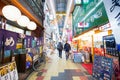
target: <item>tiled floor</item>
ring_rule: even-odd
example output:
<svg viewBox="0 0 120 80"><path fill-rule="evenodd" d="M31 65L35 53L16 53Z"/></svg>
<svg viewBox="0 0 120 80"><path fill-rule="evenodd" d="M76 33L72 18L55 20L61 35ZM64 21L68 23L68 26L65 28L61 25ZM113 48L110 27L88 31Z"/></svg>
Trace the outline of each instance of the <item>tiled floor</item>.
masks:
<svg viewBox="0 0 120 80"><path fill-rule="evenodd" d="M48 60L46 64L41 65L39 68L40 71L36 72L32 72L27 79L28 80L94 80L91 75L88 74L86 70L82 67L80 63L75 63L70 59L66 61L64 56L65 56L63 51L63 57L61 60L58 56L58 53L56 52L57 53L50 55L52 56L50 60Z"/></svg>

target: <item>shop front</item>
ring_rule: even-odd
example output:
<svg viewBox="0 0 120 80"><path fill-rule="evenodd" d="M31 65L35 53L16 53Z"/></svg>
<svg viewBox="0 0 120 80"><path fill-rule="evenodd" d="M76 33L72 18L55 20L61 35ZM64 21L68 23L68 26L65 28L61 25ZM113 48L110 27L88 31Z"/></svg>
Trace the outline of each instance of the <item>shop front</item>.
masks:
<svg viewBox="0 0 120 80"><path fill-rule="evenodd" d="M3 1L0 1L0 80L5 80L6 77L7 79L8 80L16 80L20 79L22 80L26 78L31 72L33 64L33 63L36 59L42 55L43 51L43 45L44 41L43 34L43 27L41 24L41 22L38 22L35 18L31 18L34 16L31 16L32 14L27 13L27 9L25 8L18 2L14 6L15 2L14 1L10 3L12 4L10 5ZM20 77L20 76L24 76L25 77ZM19 6L19 7L16 6L20 5ZM13 12L11 11L14 10ZM17 75L20 74L19 76ZM9 4L9 1L8 2ZM15 11L17 12L14 12ZM9 74L11 75L8 75Z"/></svg>
<svg viewBox="0 0 120 80"><path fill-rule="evenodd" d="M117 45L119 40L118 39L118 35L116 38L116 33L114 30L116 30L114 26L114 29L113 28L111 24L114 22L110 23L109 22L108 13L106 13L106 10L104 6L105 5L102 0L93 0L87 4L84 5L84 4L80 6L76 6L73 12L73 34L74 38L73 41L77 41L78 48L77 50L78 54L79 52L83 53L83 54L85 58L84 63L88 63L92 62L92 74L94 78L99 79L117 80L119 80L118 77L118 75L120 71L119 64L119 45ZM84 8L80 7L83 6ZM94 9L93 7L94 5ZM86 54L87 52L87 56Z"/></svg>

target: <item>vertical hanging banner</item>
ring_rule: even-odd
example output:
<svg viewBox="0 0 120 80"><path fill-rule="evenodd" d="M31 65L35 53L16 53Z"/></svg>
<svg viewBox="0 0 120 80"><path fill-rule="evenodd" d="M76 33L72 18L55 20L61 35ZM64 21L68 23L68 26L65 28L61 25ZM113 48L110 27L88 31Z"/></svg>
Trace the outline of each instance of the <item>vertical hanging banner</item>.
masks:
<svg viewBox="0 0 120 80"><path fill-rule="evenodd" d="M41 37L37 38L36 42L36 46L40 46L41 44L41 38L39 38Z"/></svg>
<svg viewBox="0 0 120 80"><path fill-rule="evenodd" d="M11 62L13 63L8 64L8 67L10 76L10 80L18 80L18 76L17 67L15 62Z"/></svg>
<svg viewBox="0 0 120 80"><path fill-rule="evenodd" d="M32 43L33 37L31 36L26 36L25 39L24 44L26 48L31 48L32 47Z"/></svg>
<svg viewBox="0 0 120 80"><path fill-rule="evenodd" d="M111 23L113 33L115 37L117 44L120 44L120 36L119 38L120 34L120 0L103 0L106 11L109 19L110 25Z"/></svg>
<svg viewBox="0 0 120 80"><path fill-rule="evenodd" d="M17 33L8 31L5 30L4 33L4 45L5 43L4 48L6 50L15 50L16 48L16 46L18 35Z"/></svg>

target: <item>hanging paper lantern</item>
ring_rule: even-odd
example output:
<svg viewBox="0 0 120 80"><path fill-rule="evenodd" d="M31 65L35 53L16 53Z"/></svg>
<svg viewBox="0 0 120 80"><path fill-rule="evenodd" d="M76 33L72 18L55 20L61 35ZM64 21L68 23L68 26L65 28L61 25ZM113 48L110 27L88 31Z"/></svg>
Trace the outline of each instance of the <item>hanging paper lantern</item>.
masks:
<svg viewBox="0 0 120 80"><path fill-rule="evenodd" d="M31 21L30 21L27 26L28 29L31 30L35 30L37 27L36 23Z"/></svg>
<svg viewBox="0 0 120 80"><path fill-rule="evenodd" d="M8 5L4 7L3 6L2 12L5 18L9 19L7 20L15 21L20 18L21 14L20 10L16 7L12 5Z"/></svg>
<svg viewBox="0 0 120 80"><path fill-rule="evenodd" d="M30 22L29 18L23 15L17 20L17 23L21 26L26 27L29 22Z"/></svg>

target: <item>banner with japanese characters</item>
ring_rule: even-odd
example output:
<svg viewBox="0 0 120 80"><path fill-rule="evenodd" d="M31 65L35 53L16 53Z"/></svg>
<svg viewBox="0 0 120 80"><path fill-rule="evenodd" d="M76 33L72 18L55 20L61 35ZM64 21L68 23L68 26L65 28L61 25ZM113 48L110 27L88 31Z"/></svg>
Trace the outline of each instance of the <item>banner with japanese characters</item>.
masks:
<svg viewBox="0 0 120 80"><path fill-rule="evenodd" d="M5 30L4 33L4 45L5 43L4 48L6 50L15 50L16 48L16 46L18 35L17 33Z"/></svg>
<svg viewBox="0 0 120 80"><path fill-rule="evenodd" d="M15 62L11 62L13 63L8 64L8 66L10 77L11 80L18 80L18 76L17 67Z"/></svg>
<svg viewBox="0 0 120 80"><path fill-rule="evenodd" d="M120 44L120 36L119 38L120 34L120 0L103 0L106 11L109 19L110 25L111 23L112 30L116 40L117 44Z"/></svg>
<svg viewBox="0 0 120 80"><path fill-rule="evenodd" d="M26 36L24 40L25 49L26 48L31 48L32 47L32 43L33 37L31 36Z"/></svg>
<svg viewBox="0 0 120 80"><path fill-rule="evenodd" d="M18 76L17 67L15 62L10 62L12 63L9 63L1 67L0 68L0 80L18 80Z"/></svg>

